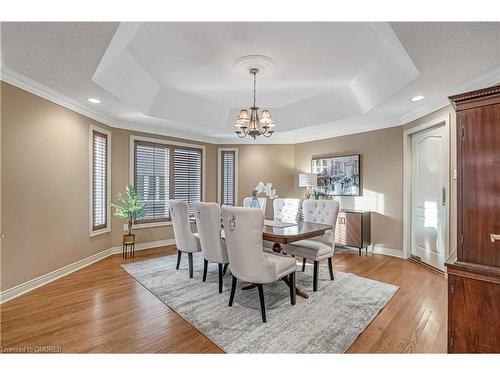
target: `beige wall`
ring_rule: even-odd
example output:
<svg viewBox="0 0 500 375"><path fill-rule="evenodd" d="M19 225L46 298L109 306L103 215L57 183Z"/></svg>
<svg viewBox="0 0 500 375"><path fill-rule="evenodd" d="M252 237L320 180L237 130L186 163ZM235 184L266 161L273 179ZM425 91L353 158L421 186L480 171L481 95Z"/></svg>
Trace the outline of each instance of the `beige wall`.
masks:
<svg viewBox="0 0 500 375"><path fill-rule="evenodd" d="M372 211L372 241L378 246L400 250L402 249L402 196L403 166L402 127L395 127L386 129L310 142L297 144L295 148L295 165L298 172L310 172L312 158L353 154L361 154L361 167L363 195L359 197L339 197L342 208L366 210ZM305 189L299 187L295 178L295 195L303 197Z"/></svg>
<svg viewBox="0 0 500 375"><path fill-rule="evenodd" d="M89 125L97 122L2 82L1 104L2 108L1 119L2 209L1 216L3 238L1 252L1 290L4 290L72 263L111 247L111 236L107 234L89 238L89 180L88 141Z"/></svg>
<svg viewBox="0 0 500 375"><path fill-rule="evenodd" d="M89 156L88 145L89 124L97 125L112 131L112 169L111 196L114 203L117 194L129 183L129 135L133 134L157 138L169 139L191 143L198 143L108 127L93 120L20 89L2 82L1 101L1 221L3 237L1 251L1 291L5 290L120 244L123 231L123 220L112 216L112 232L89 238L88 230L89 210ZM216 178L217 146L206 144L206 200L216 201ZM171 225L153 228L136 229L137 243L173 238Z"/></svg>
<svg viewBox="0 0 500 375"><path fill-rule="evenodd" d="M243 198L250 195L258 181L272 182L279 196L304 198L305 189L298 187L298 172L310 172L311 157L342 155L358 153L362 155L362 175L363 197L340 197L341 205L345 208L369 210L373 211L372 220L372 240L379 246L402 250L402 194L403 169L402 126L382 130L293 145L235 145L222 147L236 147L239 151L239 204ZM272 203L269 199L265 217L272 218Z"/></svg>
<svg viewBox="0 0 500 375"><path fill-rule="evenodd" d="M293 184L295 173L295 149L294 145L251 145L225 145L220 147L231 147L238 148L239 167L238 204L242 204L243 199L251 195L254 188L259 181L268 182L272 182L277 191L280 196L292 196L294 193ZM268 199L266 210L266 218L273 218L272 202Z"/></svg>

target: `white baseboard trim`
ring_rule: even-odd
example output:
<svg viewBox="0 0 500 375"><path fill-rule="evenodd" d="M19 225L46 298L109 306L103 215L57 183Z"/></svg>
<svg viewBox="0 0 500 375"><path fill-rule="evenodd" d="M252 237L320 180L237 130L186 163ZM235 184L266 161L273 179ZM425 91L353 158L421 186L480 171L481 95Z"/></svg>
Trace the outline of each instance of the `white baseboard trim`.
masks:
<svg viewBox="0 0 500 375"><path fill-rule="evenodd" d="M21 284L6 290L0 293L0 304L6 302L22 295L42 286L96 262L115 254L120 254L122 250L121 246L116 246L109 249L105 250L73 263ZM138 251L175 244L175 239L167 239L144 243L140 243L135 246L135 250Z"/></svg>
<svg viewBox="0 0 500 375"><path fill-rule="evenodd" d="M404 259L403 252L402 250L395 249L378 246L377 246L372 245L368 246L368 252L372 252L378 254L386 255L400 258ZM336 246L336 251L347 251L352 252L357 254L359 250L355 247L341 246ZM365 248L362 248L361 254L364 255L365 253Z"/></svg>
<svg viewBox="0 0 500 375"><path fill-rule="evenodd" d="M395 249L377 246L373 246L372 248L372 252L377 254L381 254L400 258L404 259L403 252L402 250Z"/></svg>
<svg viewBox="0 0 500 375"><path fill-rule="evenodd" d="M172 239L160 240L144 243L140 243L136 245L135 246L135 251L139 251L149 249L165 246L171 245L175 245L175 240L173 237ZM122 252L122 247L120 246L116 246L109 249L111 255L117 254L121 254Z"/></svg>

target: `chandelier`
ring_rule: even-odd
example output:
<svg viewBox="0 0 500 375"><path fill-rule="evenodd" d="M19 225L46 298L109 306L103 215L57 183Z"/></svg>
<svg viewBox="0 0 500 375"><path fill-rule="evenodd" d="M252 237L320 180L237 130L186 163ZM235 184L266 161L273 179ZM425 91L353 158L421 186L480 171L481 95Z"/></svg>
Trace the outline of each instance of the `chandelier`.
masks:
<svg viewBox="0 0 500 375"><path fill-rule="evenodd" d="M253 105L248 109L241 109L238 117L234 125L237 128L236 133L241 139L248 135L256 139L256 137L262 135L269 138L274 132L272 129L275 125L268 110L262 110L260 121L259 119L258 108L256 105L256 74L260 71L256 68L252 68L248 72L253 75L254 86L253 87Z"/></svg>

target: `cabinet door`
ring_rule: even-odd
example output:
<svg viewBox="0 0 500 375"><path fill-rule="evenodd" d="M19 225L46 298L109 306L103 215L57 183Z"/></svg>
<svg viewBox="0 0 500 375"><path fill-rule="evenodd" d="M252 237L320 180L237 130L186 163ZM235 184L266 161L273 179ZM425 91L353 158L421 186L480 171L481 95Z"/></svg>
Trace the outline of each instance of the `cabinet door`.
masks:
<svg viewBox="0 0 500 375"><path fill-rule="evenodd" d="M491 235L500 235L500 104L486 106L470 109L460 112L458 120L458 148L460 172L459 188L461 192L459 202L459 234L463 235L463 245L459 238L458 259L464 261L500 267L500 240L494 240Z"/></svg>
<svg viewBox="0 0 500 375"><path fill-rule="evenodd" d="M448 352L453 353L500 353L500 284L448 274Z"/></svg>
<svg viewBox="0 0 500 375"><path fill-rule="evenodd" d="M346 213L346 245L361 248L359 247L363 247L362 240L362 215L359 213Z"/></svg>

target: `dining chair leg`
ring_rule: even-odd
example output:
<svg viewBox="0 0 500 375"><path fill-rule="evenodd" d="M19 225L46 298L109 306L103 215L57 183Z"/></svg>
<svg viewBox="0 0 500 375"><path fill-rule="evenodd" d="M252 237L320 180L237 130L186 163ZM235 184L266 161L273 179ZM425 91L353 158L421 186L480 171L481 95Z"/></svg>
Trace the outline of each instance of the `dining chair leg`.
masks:
<svg viewBox="0 0 500 375"><path fill-rule="evenodd" d="M208 262L205 258L204 261L204 265L202 281L205 282L206 282L207 271L208 267Z"/></svg>
<svg viewBox="0 0 500 375"><path fill-rule="evenodd" d="M313 291L315 291L315 293L318 289L319 269L319 261L314 261L313 280Z"/></svg>
<svg viewBox="0 0 500 375"><path fill-rule="evenodd" d="M224 277L226 273L229 265L229 263L227 263L225 264L224 265L223 271L223 275Z"/></svg>
<svg viewBox="0 0 500 375"><path fill-rule="evenodd" d="M263 323L266 323L266 315L265 306L263 289L263 285L262 284L258 284L258 289L260 302L262 317Z"/></svg>
<svg viewBox="0 0 500 375"><path fill-rule="evenodd" d="M237 279L233 274L232 279L232 283L230 297L229 301L229 305L227 306L232 306L234 298L237 283Z"/></svg>
<svg viewBox="0 0 500 375"><path fill-rule="evenodd" d="M189 270L189 278L193 278L193 253L188 252Z"/></svg>
<svg viewBox="0 0 500 375"><path fill-rule="evenodd" d="M177 252L177 262L176 269L179 269L181 258L182 253L179 249Z"/></svg>
<svg viewBox="0 0 500 375"><path fill-rule="evenodd" d="M303 258L302 268L302 272L305 272L306 262L306 258Z"/></svg>
<svg viewBox="0 0 500 375"><path fill-rule="evenodd" d="M328 258L328 264L330 276L331 281L332 280L334 280L334 276L333 263L333 257L329 257L331 258Z"/></svg>
<svg viewBox="0 0 500 375"><path fill-rule="evenodd" d="M220 262L218 265L219 287L219 293L222 293L223 285L223 266Z"/></svg>
<svg viewBox="0 0 500 375"><path fill-rule="evenodd" d="M291 304L294 305L296 304L296 273L294 272L289 275L290 290L290 294Z"/></svg>

